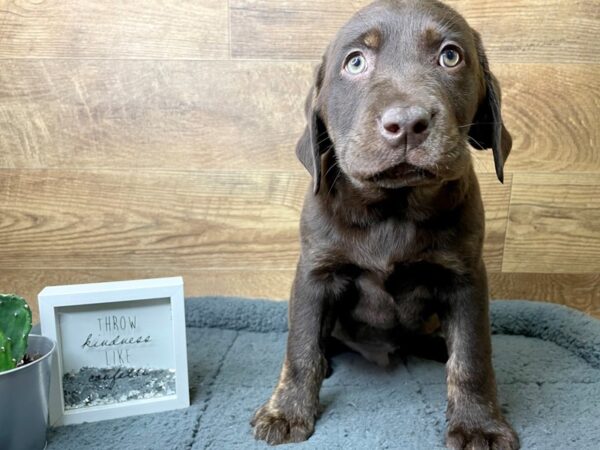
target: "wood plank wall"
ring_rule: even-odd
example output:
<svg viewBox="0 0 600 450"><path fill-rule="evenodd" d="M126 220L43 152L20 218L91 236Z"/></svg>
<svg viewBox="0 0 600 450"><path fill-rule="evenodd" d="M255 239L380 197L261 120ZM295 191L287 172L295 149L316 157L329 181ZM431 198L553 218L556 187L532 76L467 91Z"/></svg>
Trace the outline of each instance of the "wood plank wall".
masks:
<svg viewBox="0 0 600 450"><path fill-rule="evenodd" d="M36 294L46 285L177 275L184 275L187 295L221 294L287 299L298 253L298 217L309 178L294 156L294 145L304 125L301 108L317 61L336 29L367 1L319 0L304 2L281 0L147 0L143 2L106 2L87 0L0 1L0 291L17 291L35 304ZM495 181L490 153L473 153L487 207L488 231L485 248L493 298L529 298L567 304L600 317L600 9L596 0L569 2L558 0L449 0L482 33L492 68L503 85L505 120L515 140L504 186Z"/></svg>

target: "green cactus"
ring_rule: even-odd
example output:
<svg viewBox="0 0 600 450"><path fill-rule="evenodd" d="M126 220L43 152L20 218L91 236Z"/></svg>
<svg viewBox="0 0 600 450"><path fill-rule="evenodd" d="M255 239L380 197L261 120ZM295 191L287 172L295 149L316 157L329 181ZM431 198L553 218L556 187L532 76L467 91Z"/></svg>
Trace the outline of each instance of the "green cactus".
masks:
<svg viewBox="0 0 600 450"><path fill-rule="evenodd" d="M32 325L32 313L24 299L15 295L8 295L0 294L0 372L14 368L23 358L27 349L28 338Z"/></svg>
<svg viewBox="0 0 600 450"><path fill-rule="evenodd" d="M7 370L14 367L12 360L11 344L0 330L0 372Z"/></svg>

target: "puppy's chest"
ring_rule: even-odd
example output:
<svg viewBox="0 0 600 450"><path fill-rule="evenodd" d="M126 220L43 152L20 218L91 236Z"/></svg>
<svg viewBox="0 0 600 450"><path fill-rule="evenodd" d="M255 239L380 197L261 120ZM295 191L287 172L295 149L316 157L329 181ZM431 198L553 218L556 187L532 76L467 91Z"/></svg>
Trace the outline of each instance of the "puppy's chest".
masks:
<svg viewBox="0 0 600 450"><path fill-rule="evenodd" d="M374 272L366 270L359 271L356 277L352 279L344 296L341 306L347 319L375 328L384 330L400 327L408 331L419 332L428 332L427 327L432 316L439 313L441 305L439 293L441 289L451 289L455 278L455 274L439 265L425 262L398 263L390 273Z"/></svg>
<svg viewBox="0 0 600 450"><path fill-rule="evenodd" d="M426 261L434 264L446 266L457 272L462 272L465 268L464 258L457 244L460 240L455 230L451 228L444 230L432 230L411 221L389 220L362 228L355 229L350 232L337 232L335 237L322 250L325 255L335 255L337 260L341 260L371 272L389 275L400 265L409 265L413 262L419 262Z"/></svg>
<svg viewBox="0 0 600 450"><path fill-rule="evenodd" d="M342 306L347 319L379 329L403 328L409 331L426 331L430 318L440 310L439 297L440 291L452 289L463 268L462 261L448 248L441 249L435 242L423 235L426 231L421 230L411 223L402 224L394 223L369 229L354 235L354 245L344 247L348 249L346 256L354 269L348 283Z"/></svg>
<svg viewBox="0 0 600 450"><path fill-rule="evenodd" d="M412 259L425 249L419 242L419 231L414 222L387 221L362 229L357 229L349 234L344 233L345 241L341 246L344 250L344 258L361 267L380 272L391 272L395 263Z"/></svg>

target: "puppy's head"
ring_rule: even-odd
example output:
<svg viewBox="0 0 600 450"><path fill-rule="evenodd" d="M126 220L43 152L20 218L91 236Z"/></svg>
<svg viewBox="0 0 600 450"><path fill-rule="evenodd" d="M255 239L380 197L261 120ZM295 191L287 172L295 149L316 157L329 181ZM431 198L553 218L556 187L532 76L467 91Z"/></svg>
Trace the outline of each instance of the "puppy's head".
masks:
<svg viewBox="0 0 600 450"><path fill-rule="evenodd" d="M307 126L297 146L296 154L314 178L314 191L318 193L321 176L321 155L328 151L334 151L340 169L354 185L387 188L433 184L460 178L470 166L469 140L477 149L492 148L498 178L503 181L503 166L511 147L511 138L502 123L499 86L489 67L479 36L458 13L437 1L395 0L380 0L359 11L339 32L327 49L306 102Z"/></svg>

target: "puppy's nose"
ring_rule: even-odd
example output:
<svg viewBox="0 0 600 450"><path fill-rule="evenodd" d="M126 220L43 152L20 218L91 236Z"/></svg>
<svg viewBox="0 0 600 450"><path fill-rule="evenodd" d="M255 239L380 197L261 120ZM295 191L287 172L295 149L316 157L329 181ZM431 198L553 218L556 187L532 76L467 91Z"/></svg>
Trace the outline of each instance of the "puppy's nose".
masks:
<svg viewBox="0 0 600 450"><path fill-rule="evenodd" d="M385 110L381 117L380 124L380 132L389 144L393 146L397 146L406 142L406 148L412 148L418 146L428 137L429 133L431 118L431 113L424 108L419 106L404 107L394 106Z"/></svg>

